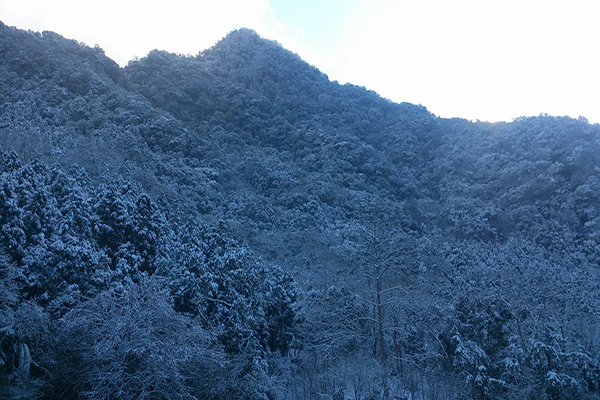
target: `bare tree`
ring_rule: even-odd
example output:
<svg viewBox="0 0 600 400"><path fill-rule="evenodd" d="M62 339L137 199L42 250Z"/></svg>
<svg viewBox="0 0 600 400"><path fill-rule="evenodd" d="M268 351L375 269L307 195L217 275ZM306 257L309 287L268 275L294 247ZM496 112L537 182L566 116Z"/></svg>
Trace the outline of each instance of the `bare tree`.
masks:
<svg viewBox="0 0 600 400"><path fill-rule="evenodd" d="M171 304L168 292L155 279L140 284L133 284L126 286L121 294L111 291L105 292L77 306L65 316L61 334L61 347L63 351L59 375L63 378L62 387L63 392L72 392L95 399L127 398L191 399L217 379L221 360L220 353L209 333L190 317L176 313Z"/></svg>
<svg viewBox="0 0 600 400"><path fill-rule="evenodd" d="M363 317L372 323L372 348L373 356L385 364L389 354L386 333L390 331L391 322L394 316L392 309L398 306L400 297L406 292L406 277L413 269L414 246L410 237L404 233L399 227L380 219L370 223L354 224L351 228L350 241L352 272L361 276L362 288L359 288L372 313Z"/></svg>

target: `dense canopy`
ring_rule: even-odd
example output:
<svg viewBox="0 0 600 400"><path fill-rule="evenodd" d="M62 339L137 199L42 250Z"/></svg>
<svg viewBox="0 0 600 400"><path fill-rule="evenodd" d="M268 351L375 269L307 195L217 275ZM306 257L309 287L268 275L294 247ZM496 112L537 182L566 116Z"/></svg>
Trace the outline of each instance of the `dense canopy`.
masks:
<svg viewBox="0 0 600 400"><path fill-rule="evenodd" d="M600 127L579 119L544 115L495 124L437 117L422 106L393 103L361 87L339 84L285 49L247 29L232 32L219 43L193 57L155 51L121 69L101 51L49 32L27 32L0 25L0 398L187 399L334 399L405 398L452 399L597 398L600 394L599 296L600 228Z"/></svg>

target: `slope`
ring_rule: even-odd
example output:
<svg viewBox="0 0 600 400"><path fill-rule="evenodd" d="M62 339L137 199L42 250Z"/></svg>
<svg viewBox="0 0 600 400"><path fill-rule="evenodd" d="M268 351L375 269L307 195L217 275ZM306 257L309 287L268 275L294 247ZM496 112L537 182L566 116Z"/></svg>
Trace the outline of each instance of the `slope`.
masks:
<svg viewBox="0 0 600 400"><path fill-rule="evenodd" d="M101 52L51 33L35 34L0 25L1 108L0 144L33 161L2 178L25 193L28 202L5 201L18 229L21 217L45 203L50 213L42 222L61 218L53 205L64 200L42 191L39 197L27 191L27 175L44 182L53 178L34 162L57 163L60 171L75 163L88 172L94 186L108 182L115 186L140 185L178 235L161 235L173 282L192 285L206 291L195 306L180 295L177 307L215 316L211 323L244 321L231 340L233 348L242 351L238 339L262 349L260 360L273 360L268 350L273 337L290 369L283 379L297 393L337 395L354 382L369 382L370 394L385 392L376 382L394 382L398 390L414 385L416 392L456 398L459 391L474 398L570 398L599 391L600 349L595 338L599 310L597 281L600 258L600 182L598 178L600 127L579 119L544 115L496 124L437 118L421 106L393 103L357 86L337 84L290 52L248 30L234 31L212 48L191 58L157 51L120 69ZM296 299L276 283L257 295L252 290L252 272L236 267L246 254L242 246L224 254L212 250L225 247L233 235L268 263L279 264L296 278L304 290L298 331L263 320L264 299ZM111 239L86 238L93 254L105 252L111 260L106 267L142 260L143 271L153 271L160 262L145 259L146 247L136 244L131 225L123 224L125 231L110 249ZM228 287L245 293L234 314L207 295ZM190 225L207 223L229 233L196 243L196 235L185 233ZM55 231L40 229L24 241L34 249ZM265 306L269 315L292 319L288 309ZM24 247L17 257L46 253ZM386 259L388 275L374 273ZM182 221L190 222L181 233L174 228ZM124 203L135 209L127 189ZM13 155L6 157L5 170L11 169ZM44 257L33 265L43 272ZM153 255L163 254L149 241ZM16 234L6 231L6 244ZM265 268L260 276L278 271Z"/></svg>
<svg viewBox="0 0 600 400"><path fill-rule="evenodd" d="M152 52L145 58L129 64L125 70L133 89L148 98L154 106L170 112L181 120L190 130L203 134L203 139L213 146L206 148L190 148L185 156L198 158L225 174L219 181L219 193L226 198L222 206L229 221L240 229L240 235L267 258L281 264L311 265L319 260L319 265L331 258L330 243L331 227L345 223L350 219L370 220L374 212L398 219L406 219L399 208L408 207L414 219L421 219L413 201L422 196L417 185L420 166L428 162L428 143L436 139L437 119L422 107L405 104L394 104L358 87L330 82L326 76L274 42L264 40L248 29L233 32L215 46L194 57L183 57L163 52ZM307 260L308 249L320 249ZM330 260L337 268L341 261ZM290 254L292 248L302 254Z"/></svg>

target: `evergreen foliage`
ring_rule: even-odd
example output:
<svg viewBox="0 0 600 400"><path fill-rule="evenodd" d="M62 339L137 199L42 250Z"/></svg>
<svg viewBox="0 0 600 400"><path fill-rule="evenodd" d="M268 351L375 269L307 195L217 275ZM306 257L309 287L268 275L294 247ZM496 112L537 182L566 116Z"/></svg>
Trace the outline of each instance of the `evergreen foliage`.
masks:
<svg viewBox="0 0 600 400"><path fill-rule="evenodd" d="M235 30L212 48L190 57L155 51L121 69L101 51L49 32L26 32L0 24L0 398L263 399L427 398L434 399L592 399L600 397L599 294L600 230L600 127L581 119L543 115L497 124L438 118L419 105L393 103L357 86L339 84L285 49L247 29Z"/></svg>

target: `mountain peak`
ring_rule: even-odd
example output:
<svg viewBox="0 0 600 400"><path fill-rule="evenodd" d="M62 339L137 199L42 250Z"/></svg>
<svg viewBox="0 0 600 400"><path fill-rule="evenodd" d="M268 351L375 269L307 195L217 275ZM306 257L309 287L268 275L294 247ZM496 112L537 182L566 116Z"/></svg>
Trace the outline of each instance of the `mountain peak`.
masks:
<svg viewBox="0 0 600 400"><path fill-rule="evenodd" d="M254 30L246 27L242 27L231 31L222 39L223 41L228 40L259 40L263 41L268 40L261 36Z"/></svg>
<svg viewBox="0 0 600 400"><path fill-rule="evenodd" d="M278 42L264 38L255 31L248 28L240 28L229 33L221 40L212 47L199 53L198 59L215 60L219 60L219 62L233 62L234 65L241 67L249 67L248 62L258 61L262 62L277 61L282 64L285 60L293 59L297 62L305 63L298 55L286 49Z"/></svg>
<svg viewBox="0 0 600 400"><path fill-rule="evenodd" d="M235 48L251 46L261 46L269 43L278 44L277 42L266 39L261 36L255 31L249 28L240 28L230 32L210 49L206 51L225 47L228 48L232 47Z"/></svg>
<svg viewBox="0 0 600 400"><path fill-rule="evenodd" d="M258 83L265 82L276 87L285 82L305 82L302 90L306 90L316 84L328 82L327 76L320 71L303 60L299 55L284 48L279 42L264 38L252 29L241 28L231 32L211 48L199 53L196 59L219 68L220 72L228 76L229 80L247 82L250 76L253 82Z"/></svg>

